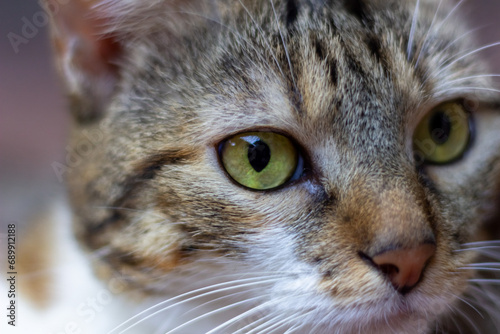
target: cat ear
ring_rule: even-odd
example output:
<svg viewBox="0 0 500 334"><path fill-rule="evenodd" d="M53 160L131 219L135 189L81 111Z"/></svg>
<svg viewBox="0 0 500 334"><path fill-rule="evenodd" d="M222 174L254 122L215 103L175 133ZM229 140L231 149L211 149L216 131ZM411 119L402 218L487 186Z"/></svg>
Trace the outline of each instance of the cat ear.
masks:
<svg viewBox="0 0 500 334"><path fill-rule="evenodd" d="M51 17L51 33L56 56L56 64L65 81L67 92L70 98L71 108L77 121L86 122L98 119L102 116L111 100L120 79L121 66L125 66L127 51L135 41L142 39L153 31L164 31L166 35L175 36L196 25L196 21L205 15L192 15L192 13L205 13L213 11L212 1L208 0L43 0L46 8Z"/></svg>
<svg viewBox="0 0 500 334"><path fill-rule="evenodd" d="M110 33L106 30L110 19L101 9L99 2L94 0L45 0L45 6L51 16L52 23L51 32L55 53L57 66L65 81L65 86L70 99L71 109L78 121L85 122L97 119L101 116L110 100L119 79L119 62L122 56L123 49L118 36Z"/></svg>

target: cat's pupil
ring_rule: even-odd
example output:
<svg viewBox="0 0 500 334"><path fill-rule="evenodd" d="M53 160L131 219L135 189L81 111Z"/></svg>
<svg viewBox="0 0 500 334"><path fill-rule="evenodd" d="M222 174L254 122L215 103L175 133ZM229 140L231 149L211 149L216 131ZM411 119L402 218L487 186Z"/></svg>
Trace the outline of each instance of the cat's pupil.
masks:
<svg viewBox="0 0 500 334"><path fill-rule="evenodd" d="M429 122L430 126L431 138L437 145L441 145L447 142L450 136L451 131L452 127L451 121L448 115L444 112L438 111L432 117Z"/></svg>
<svg viewBox="0 0 500 334"><path fill-rule="evenodd" d="M261 172L269 163L271 156L270 148L266 143L261 140L249 144L248 153L248 159L250 164L256 172Z"/></svg>

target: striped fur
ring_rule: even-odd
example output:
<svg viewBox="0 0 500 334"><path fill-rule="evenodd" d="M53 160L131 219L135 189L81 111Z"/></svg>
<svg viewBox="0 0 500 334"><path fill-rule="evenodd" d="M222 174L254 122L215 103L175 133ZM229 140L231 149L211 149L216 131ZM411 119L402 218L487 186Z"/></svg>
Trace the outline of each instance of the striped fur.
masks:
<svg viewBox="0 0 500 334"><path fill-rule="evenodd" d="M467 243L477 240L500 173L500 115L490 79L478 76L487 70L475 53L453 1L302 0L216 1L111 0L91 2L87 7L69 2L89 13L87 21L100 39L85 41L97 50L115 50L96 58L109 75L96 75L78 56L68 57L71 46L63 43L73 35L80 36L77 28L61 29L62 16L74 11L69 9L53 13L55 45L68 45L57 50L60 68L68 85L76 119L70 144L76 151L91 133L100 133L98 144L66 174L76 236L86 249L100 254L97 266L105 280L115 275L141 294L175 296L179 290L168 281L182 277L191 282L191 269L213 263L207 275L216 278L232 269L251 278L252 270L275 274L282 278L261 291L248 293L268 309L234 322L241 329L250 318L270 312L284 326L262 327L266 333L296 329L301 333L422 333L459 331L462 326L484 328L480 333L493 333L498 320L498 295L492 299L497 312L481 323L471 320L473 297L458 305L474 272L460 269L475 261L471 252L461 251ZM241 131L272 130L291 136L304 153L306 173L296 182L274 191L255 192L240 188L228 179L218 159L217 145L224 139ZM465 158L449 166L416 166L412 150L412 133L424 114L444 101L468 101L478 129L475 141ZM436 237L437 249L417 287L404 297L397 294L383 276L358 255L379 252L390 242L409 248L428 239L430 234ZM92 88L113 85L105 97ZM206 327L192 327L204 333L221 324L216 321ZM158 328L172 329L179 324L158 322Z"/></svg>

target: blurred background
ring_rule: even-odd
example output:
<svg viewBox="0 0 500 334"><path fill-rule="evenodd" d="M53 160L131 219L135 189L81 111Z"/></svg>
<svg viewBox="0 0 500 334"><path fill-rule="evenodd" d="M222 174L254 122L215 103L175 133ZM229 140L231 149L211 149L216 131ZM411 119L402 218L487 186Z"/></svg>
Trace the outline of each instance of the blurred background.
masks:
<svg viewBox="0 0 500 334"><path fill-rule="evenodd" d="M0 224L14 223L21 225L36 211L63 189L51 167L53 161L62 161L69 119L51 58L51 47L48 41L47 24L43 19L42 9L38 2L33 0L0 1L0 162ZM35 29L26 28L26 22L30 22ZM3 228L0 233L6 233Z"/></svg>
<svg viewBox="0 0 500 334"><path fill-rule="evenodd" d="M24 0L20 1L0 1L0 171L0 225L15 222L21 227L33 213L62 193L64 185L59 182L51 164L56 161L64 162L66 136L70 119L65 109L65 104L51 58L51 48L48 40L47 23L43 21L42 8L36 0ZM482 27L478 34L479 44L485 44L500 41L500 0L467 0L463 6L474 27ZM481 53L491 64L493 73L500 73L500 46ZM0 234L6 230L1 226Z"/></svg>

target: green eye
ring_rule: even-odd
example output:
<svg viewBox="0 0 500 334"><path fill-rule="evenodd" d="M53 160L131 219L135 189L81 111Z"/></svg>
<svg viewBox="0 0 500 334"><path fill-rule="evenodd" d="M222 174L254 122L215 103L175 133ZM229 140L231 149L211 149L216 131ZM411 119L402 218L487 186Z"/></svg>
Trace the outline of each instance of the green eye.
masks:
<svg viewBox="0 0 500 334"><path fill-rule="evenodd" d="M246 187L257 190L263 190L275 188L289 181L300 168L298 168L301 163L301 159L294 144L287 137L271 132L249 132L236 135L223 142L220 147L220 154L222 163L228 174L237 182Z"/></svg>
<svg viewBox="0 0 500 334"><path fill-rule="evenodd" d="M413 140L414 150L417 162L423 162L439 164L443 164L450 163L460 158L465 152L471 138L471 122L469 113L464 108L462 104L455 102L441 104L425 116L416 129L414 135Z"/></svg>

